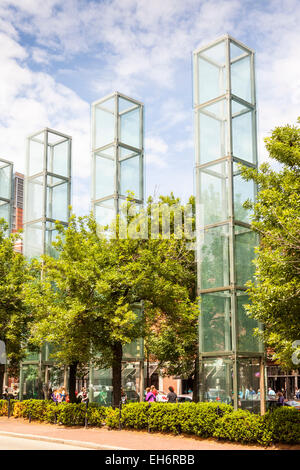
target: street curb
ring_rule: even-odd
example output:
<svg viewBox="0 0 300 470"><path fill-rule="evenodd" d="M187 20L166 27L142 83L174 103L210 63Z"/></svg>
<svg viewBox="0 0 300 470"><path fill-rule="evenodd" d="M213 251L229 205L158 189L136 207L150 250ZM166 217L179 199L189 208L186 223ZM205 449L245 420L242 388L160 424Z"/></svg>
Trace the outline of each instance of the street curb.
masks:
<svg viewBox="0 0 300 470"><path fill-rule="evenodd" d="M12 432L0 431L0 436L14 437L32 440L36 440L48 442L59 443L63 444L76 446L96 450L122 450L126 451L131 449L126 448L102 444L97 444L92 442L88 442L80 441L55 438L45 436L28 434L16 433Z"/></svg>

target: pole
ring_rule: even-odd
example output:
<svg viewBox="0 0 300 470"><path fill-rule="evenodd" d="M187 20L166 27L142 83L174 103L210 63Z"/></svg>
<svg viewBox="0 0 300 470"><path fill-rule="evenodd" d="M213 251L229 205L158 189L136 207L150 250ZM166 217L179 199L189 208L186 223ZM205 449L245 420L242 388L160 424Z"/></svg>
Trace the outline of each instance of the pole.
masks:
<svg viewBox="0 0 300 470"><path fill-rule="evenodd" d="M265 366L264 359L265 358L261 357L260 364L260 407L261 415L264 415L266 412L266 402L265 383Z"/></svg>

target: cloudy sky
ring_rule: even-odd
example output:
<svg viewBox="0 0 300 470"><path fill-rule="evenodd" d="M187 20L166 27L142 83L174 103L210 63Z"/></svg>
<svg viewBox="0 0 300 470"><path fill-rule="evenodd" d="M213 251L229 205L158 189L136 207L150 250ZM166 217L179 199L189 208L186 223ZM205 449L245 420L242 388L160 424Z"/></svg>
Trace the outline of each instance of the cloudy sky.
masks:
<svg viewBox="0 0 300 470"><path fill-rule="evenodd" d="M55 0L0 0L0 156L14 162L16 171L24 171L26 135L47 126L73 136L73 208L79 215L89 211L90 187L90 103L116 90L139 100L145 104L145 136L146 194L165 194L171 191L185 199L193 192L193 168L194 164L192 94L192 51L226 33L243 42L256 51L256 63L260 161L266 158L263 140L274 126L289 123L294 124L300 113L300 68L299 55L300 33L300 0Z"/></svg>

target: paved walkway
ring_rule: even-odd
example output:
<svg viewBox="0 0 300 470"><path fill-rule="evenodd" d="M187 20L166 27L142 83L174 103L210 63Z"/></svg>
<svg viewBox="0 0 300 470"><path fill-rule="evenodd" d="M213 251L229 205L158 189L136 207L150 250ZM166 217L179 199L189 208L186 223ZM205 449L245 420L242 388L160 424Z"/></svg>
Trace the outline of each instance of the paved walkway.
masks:
<svg viewBox="0 0 300 470"><path fill-rule="evenodd" d="M144 431L118 430L110 430L106 428L99 428L67 427L36 422L30 423L26 420L15 418L0 417L0 435L12 436L33 439L41 439L47 442L54 442L85 447L93 449L112 450L259 450L264 448L257 446L243 445L232 443L221 443L211 439L205 440L199 438L180 435L176 436L158 433L150 434ZM278 446L265 449L287 449L300 450L300 445L296 446Z"/></svg>

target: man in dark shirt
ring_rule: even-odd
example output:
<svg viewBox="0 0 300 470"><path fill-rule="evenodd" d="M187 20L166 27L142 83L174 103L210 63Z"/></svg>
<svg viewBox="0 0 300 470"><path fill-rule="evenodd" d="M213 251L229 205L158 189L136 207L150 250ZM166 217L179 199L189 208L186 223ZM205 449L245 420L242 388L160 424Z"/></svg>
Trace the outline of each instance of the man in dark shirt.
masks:
<svg viewBox="0 0 300 470"><path fill-rule="evenodd" d="M177 401L177 396L175 392L174 393L174 389L171 385L169 388L169 392L167 396L168 403L176 403Z"/></svg>

